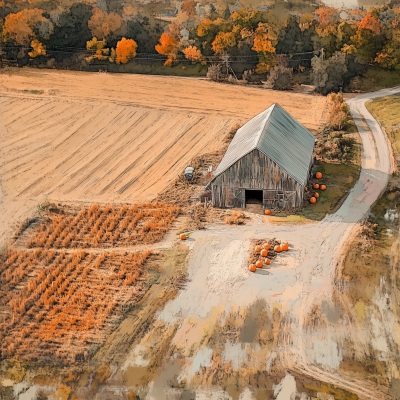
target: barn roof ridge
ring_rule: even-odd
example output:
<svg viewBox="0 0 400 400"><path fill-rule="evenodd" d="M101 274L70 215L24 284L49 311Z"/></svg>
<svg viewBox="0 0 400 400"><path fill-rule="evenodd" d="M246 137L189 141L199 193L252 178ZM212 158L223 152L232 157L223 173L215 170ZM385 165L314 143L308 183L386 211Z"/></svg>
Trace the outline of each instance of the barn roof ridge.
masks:
<svg viewBox="0 0 400 400"><path fill-rule="evenodd" d="M218 166L210 183L229 168L236 162L252 151L257 149L273 161L289 175L303 186L307 181L309 168L312 158L315 138L310 131L301 124L276 102L268 108L251 119L239 129L230 144L223 158Z"/></svg>

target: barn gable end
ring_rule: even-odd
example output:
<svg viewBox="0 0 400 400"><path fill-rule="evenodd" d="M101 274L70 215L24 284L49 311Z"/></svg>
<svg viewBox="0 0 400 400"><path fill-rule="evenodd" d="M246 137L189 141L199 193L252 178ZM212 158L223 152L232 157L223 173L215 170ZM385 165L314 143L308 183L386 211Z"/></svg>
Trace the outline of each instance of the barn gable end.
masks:
<svg viewBox="0 0 400 400"><path fill-rule="evenodd" d="M274 105L255 117L238 130L208 186L212 191L212 204L217 207L245 207L246 191L262 191L262 207L297 208L301 206L305 184L308 180L313 154L315 139L313 135L278 105Z"/></svg>
<svg viewBox="0 0 400 400"><path fill-rule="evenodd" d="M245 208L245 202L246 190L258 190L263 191L263 208L296 208L301 205L304 187L300 184L284 171L274 162L257 149L255 149L240 159L211 182L212 198L213 207L232 207Z"/></svg>

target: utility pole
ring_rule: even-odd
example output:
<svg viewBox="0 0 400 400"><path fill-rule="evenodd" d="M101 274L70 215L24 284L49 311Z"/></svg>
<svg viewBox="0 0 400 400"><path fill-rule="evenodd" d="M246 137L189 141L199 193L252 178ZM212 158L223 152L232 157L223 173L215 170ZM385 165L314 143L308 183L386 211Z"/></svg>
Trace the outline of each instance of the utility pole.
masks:
<svg viewBox="0 0 400 400"><path fill-rule="evenodd" d="M226 72L228 76L229 74L229 55L227 53L223 53L221 57L222 59L225 63L226 67Z"/></svg>

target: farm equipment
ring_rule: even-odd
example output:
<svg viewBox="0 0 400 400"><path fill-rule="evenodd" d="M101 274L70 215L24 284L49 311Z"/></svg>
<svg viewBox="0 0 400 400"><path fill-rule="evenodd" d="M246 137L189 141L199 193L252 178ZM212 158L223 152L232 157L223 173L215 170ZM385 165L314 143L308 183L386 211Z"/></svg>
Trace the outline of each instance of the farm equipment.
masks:
<svg viewBox="0 0 400 400"><path fill-rule="evenodd" d="M189 166L185 168L184 173L184 178L189 182L193 180L194 172L194 168L190 166Z"/></svg>

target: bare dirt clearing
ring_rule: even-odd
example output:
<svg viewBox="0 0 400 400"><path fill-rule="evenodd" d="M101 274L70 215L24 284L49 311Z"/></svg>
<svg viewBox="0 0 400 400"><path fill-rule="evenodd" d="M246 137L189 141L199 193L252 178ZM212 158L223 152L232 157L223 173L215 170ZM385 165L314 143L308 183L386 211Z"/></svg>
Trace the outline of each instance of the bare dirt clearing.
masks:
<svg viewBox="0 0 400 400"><path fill-rule="evenodd" d="M0 137L1 143L0 182L1 240L9 235L11 224L26 217L44 199L71 201L106 202L141 202L153 199L169 185L196 155L212 152L220 148L226 135L234 124L243 123L275 102L279 103L308 128L314 130L320 126L326 98L217 84L202 80L135 75L101 74L90 73L8 69L0 75Z"/></svg>

